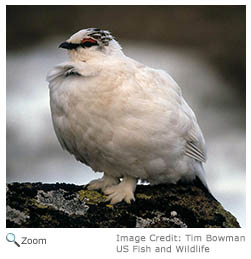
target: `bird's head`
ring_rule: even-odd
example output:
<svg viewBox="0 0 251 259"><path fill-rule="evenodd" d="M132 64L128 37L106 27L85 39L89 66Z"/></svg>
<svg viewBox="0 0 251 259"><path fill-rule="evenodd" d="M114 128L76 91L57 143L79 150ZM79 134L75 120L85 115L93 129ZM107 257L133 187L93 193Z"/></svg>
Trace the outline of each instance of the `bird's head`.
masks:
<svg viewBox="0 0 251 259"><path fill-rule="evenodd" d="M81 30L74 34L68 39L64 42L59 45L59 48L63 48L68 49L71 60L81 61L85 61L89 59L96 58L103 56L120 54L122 53L121 48L117 41L114 38L109 31L95 28L89 28Z"/></svg>

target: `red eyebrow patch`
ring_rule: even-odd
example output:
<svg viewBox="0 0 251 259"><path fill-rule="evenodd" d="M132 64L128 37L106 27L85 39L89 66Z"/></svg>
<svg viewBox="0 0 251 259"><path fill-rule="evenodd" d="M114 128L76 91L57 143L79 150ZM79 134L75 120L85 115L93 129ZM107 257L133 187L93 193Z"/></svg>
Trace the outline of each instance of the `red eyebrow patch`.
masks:
<svg viewBox="0 0 251 259"><path fill-rule="evenodd" d="M82 39L81 43L87 43L85 42L93 43L97 43L97 41L92 39L93 38L86 38Z"/></svg>

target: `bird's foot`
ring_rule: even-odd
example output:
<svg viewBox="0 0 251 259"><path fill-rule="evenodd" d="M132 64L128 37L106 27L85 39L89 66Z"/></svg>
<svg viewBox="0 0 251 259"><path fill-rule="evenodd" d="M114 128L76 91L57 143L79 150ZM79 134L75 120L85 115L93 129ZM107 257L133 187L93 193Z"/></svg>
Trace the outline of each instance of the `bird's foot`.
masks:
<svg viewBox="0 0 251 259"><path fill-rule="evenodd" d="M100 190L104 191L106 188L111 186L116 185L119 183L119 178L114 177L104 174L104 175L101 179L97 179L90 182L88 185L87 189L90 190Z"/></svg>
<svg viewBox="0 0 251 259"><path fill-rule="evenodd" d="M129 176L125 176L123 179L123 181L117 185L111 186L112 187L108 187L104 190L104 194L108 195L107 201L110 201L112 205L122 201L123 200L128 203L130 204L131 202L131 200L135 200L134 196L134 192L136 187L137 179Z"/></svg>

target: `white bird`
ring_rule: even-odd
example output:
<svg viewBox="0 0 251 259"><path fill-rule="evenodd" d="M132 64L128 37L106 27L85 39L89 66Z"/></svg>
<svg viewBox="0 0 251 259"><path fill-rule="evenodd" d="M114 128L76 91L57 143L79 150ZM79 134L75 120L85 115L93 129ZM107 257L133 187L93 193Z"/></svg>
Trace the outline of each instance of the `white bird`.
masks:
<svg viewBox="0 0 251 259"><path fill-rule="evenodd" d="M134 199L134 193L138 179L147 181L151 184L176 183L180 180L187 181L193 181L197 176L207 188L204 170L202 164L206 159L205 142L193 111L182 97L181 89L168 73L148 67L124 55L120 46L109 31L92 28L80 30L59 46L68 50L70 61L56 66L48 73L47 80L49 82L51 114L55 132L62 148L74 155L76 159L89 166L96 172L104 172L103 178L89 182L88 189L92 190L101 189L107 196L113 205L123 200L129 203Z"/></svg>

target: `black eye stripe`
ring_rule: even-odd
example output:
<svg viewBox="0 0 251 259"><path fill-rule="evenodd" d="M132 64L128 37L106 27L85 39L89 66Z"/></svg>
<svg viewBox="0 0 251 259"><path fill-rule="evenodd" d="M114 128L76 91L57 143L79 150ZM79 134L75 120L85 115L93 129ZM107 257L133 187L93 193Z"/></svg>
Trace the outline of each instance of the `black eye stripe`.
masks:
<svg viewBox="0 0 251 259"><path fill-rule="evenodd" d="M68 47L66 48L71 49L75 49L81 46L81 47L86 48L88 48L92 46L98 46L98 43L97 42L93 43L95 42L90 42L86 41L86 42L78 44L76 43L68 43Z"/></svg>

